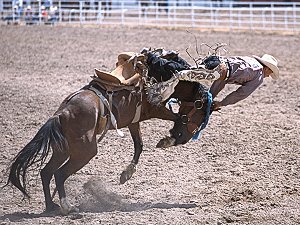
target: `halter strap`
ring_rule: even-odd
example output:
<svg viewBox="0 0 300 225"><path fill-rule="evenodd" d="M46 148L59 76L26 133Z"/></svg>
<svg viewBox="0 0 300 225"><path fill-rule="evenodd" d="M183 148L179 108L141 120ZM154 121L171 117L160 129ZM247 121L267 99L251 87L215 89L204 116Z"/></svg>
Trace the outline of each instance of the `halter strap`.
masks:
<svg viewBox="0 0 300 225"><path fill-rule="evenodd" d="M211 107L213 100L212 94L208 91L207 92L207 105L206 112L204 120L201 125L197 132L195 134L192 138L192 140L198 140L200 136L202 130L207 126L209 119L209 118L211 114Z"/></svg>
<svg viewBox="0 0 300 225"><path fill-rule="evenodd" d="M206 108L204 120L202 122L199 126L191 120L191 119L196 112L198 110L202 109L204 102L204 97L200 99L197 99L193 102L181 102L181 106L194 107L186 114L179 114L181 115L182 123L187 125L187 128L189 132L193 134L192 140L196 140L199 139L201 131L207 126L211 112L211 107L213 100L212 95L209 91L205 91L207 103L207 108ZM199 85L198 91L199 93L203 91L202 89L201 91L201 86Z"/></svg>

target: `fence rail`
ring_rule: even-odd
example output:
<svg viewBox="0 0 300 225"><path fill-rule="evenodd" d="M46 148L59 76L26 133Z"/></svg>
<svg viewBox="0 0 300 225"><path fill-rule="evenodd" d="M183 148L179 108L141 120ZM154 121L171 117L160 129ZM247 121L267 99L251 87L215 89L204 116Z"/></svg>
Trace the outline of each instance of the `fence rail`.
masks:
<svg viewBox="0 0 300 225"><path fill-rule="evenodd" d="M0 14L2 19L8 23L44 24L67 23L76 23L111 24L134 25L177 27L209 28L214 29L264 30L269 31L285 31L300 32L300 2L246 2L224 1L162 1L140 0L118 0L112 1L106 0L102 1L92 0L79 1L73 0L28 0L22 5L17 1L0 0Z"/></svg>

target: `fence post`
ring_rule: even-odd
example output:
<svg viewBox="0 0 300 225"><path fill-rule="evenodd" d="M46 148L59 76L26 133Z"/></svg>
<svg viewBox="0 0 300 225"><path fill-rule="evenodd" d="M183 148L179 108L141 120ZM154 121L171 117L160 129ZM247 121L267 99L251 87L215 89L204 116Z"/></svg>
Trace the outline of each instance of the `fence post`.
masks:
<svg viewBox="0 0 300 225"><path fill-rule="evenodd" d="M266 14L264 10L262 10L262 18L263 28L265 28L266 22Z"/></svg>
<svg viewBox="0 0 300 225"><path fill-rule="evenodd" d="M122 8L121 13L121 24L124 25L124 10L125 12L124 5L124 1L122 1L121 4L121 10Z"/></svg>
<svg viewBox="0 0 300 225"><path fill-rule="evenodd" d="M138 1L138 24L140 25L141 24L141 20L142 16L141 17L142 12L143 8L142 10L141 3L141 1Z"/></svg>
<svg viewBox="0 0 300 225"><path fill-rule="evenodd" d="M253 30L253 10L252 3L250 3L250 29Z"/></svg>
<svg viewBox="0 0 300 225"><path fill-rule="evenodd" d="M232 28L232 10L233 6L231 1L230 3L229 8L230 19L230 23L228 24L230 24L230 28L229 28L231 32Z"/></svg>
<svg viewBox="0 0 300 225"><path fill-rule="evenodd" d="M12 3L12 15L13 23L15 23L15 6L13 1Z"/></svg>
<svg viewBox="0 0 300 225"><path fill-rule="evenodd" d="M59 18L59 21L62 22L62 13L61 0L58 2Z"/></svg>
<svg viewBox="0 0 300 225"><path fill-rule="evenodd" d="M41 0L38 0L38 13L39 19L39 23L40 25L42 21L41 8Z"/></svg>
<svg viewBox="0 0 300 225"><path fill-rule="evenodd" d="M0 0L0 11L2 14L3 10L3 1L5 0Z"/></svg>
<svg viewBox="0 0 300 225"><path fill-rule="evenodd" d="M168 27L170 24L170 16L171 6L172 2L170 1L166 1L168 2L167 9L167 13L168 23Z"/></svg>
<svg viewBox="0 0 300 225"><path fill-rule="evenodd" d="M212 9L213 6L211 1L210 3L210 26L214 27L213 14L213 7Z"/></svg>
<svg viewBox="0 0 300 225"><path fill-rule="evenodd" d="M297 7L296 8L296 3L294 3L293 6L293 30L295 33L296 29L296 15L297 17L296 13Z"/></svg>
<svg viewBox="0 0 300 225"><path fill-rule="evenodd" d="M97 21L99 24L102 19L102 8L101 10L102 6L102 2L100 1L98 1L98 12Z"/></svg>
<svg viewBox="0 0 300 225"><path fill-rule="evenodd" d="M195 27L195 15L194 6L194 2L192 2L191 7L192 7L191 11L192 19L192 27Z"/></svg>
<svg viewBox="0 0 300 225"><path fill-rule="evenodd" d="M284 17L285 29L289 28L288 27L288 8L287 8L284 13Z"/></svg>
<svg viewBox="0 0 300 225"><path fill-rule="evenodd" d="M82 15L83 5L83 1L78 2L80 3L79 7L80 7L79 11L80 9L80 24L82 24Z"/></svg>
<svg viewBox="0 0 300 225"><path fill-rule="evenodd" d="M172 21L173 25L175 23L177 26L177 9L178 5L176 5L178 4L174 5L173 14L173 23Z"/></svg>
<svg viewBox="0 0 300 225"><path fill-rule="evenodd" d="M241 24L242 18L241 13L242 12L238 11L238 26L239 30L241 28Z"/></svg>
<svg viewBox="0 0 300 225"><path fill-rule="evenodd" d="M155 8L156 22L158 19L158 14L159 10L158 7L158 3L156 0L155 4Z"/></svg>
<svg viewBox="0 0 300 225"><path fill-rule="evenodd" d="M274 6L272 2L271 7L271 14L272 26L272 30L274 30Z"/></svg>

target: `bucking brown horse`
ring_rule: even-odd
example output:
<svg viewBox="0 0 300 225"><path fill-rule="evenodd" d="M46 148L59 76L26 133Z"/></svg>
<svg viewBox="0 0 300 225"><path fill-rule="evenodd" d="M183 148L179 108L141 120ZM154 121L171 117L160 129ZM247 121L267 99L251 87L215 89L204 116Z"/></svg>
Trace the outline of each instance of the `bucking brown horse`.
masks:
<svg viewBox="0 0 300 225"><path fill-rule="evenodd" d="M197 83L184 81L180 81L176 87L174 92L170 98L176 98L180 104L179 113L174 113L163 105L170 99L159 105L152 105L147 100L147 94L145 90L135 87L130 90L122 89L111 92L107 91L97 82L93 80L86 86L66 98L61 104L59 108L49 120L42 126L34 137L14 158L9 169L9 175L7 184L11 184L18 188L26 197L29 197L26 187L26 178L29 168L34 165L45 165L40 172L44 194L46 207L46 211L52 211L60 208L63 215L78 210L70 204L67 199L64 184L67 178L79 170L89 162L97 153L97 142L104 136L106 131L113 129L119 132L119 128L128 127L134 143L134 155L132 160L127 169L122 172L120 182L124 184L133 174L143 148L140 126L140 122L146 120L153 118L174 121L174 127L170 130L171 136L159 142L159 147L165 147L165 140L171 145L176 145L183 144L189 141L200 128L203 121L207 113L207 91L205 87ZM50 191L50 181L54 177L60 201L60 206L53 201ZM47 157L48 155L52 157L48 161Z"/></svg>

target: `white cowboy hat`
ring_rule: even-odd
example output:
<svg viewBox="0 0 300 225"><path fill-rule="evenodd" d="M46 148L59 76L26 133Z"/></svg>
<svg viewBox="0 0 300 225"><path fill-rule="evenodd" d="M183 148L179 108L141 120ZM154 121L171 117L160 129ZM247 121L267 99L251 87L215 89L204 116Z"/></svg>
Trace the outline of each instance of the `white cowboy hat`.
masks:
<svg viewBox="0 0 300 225"><path fill-rule="evenodd" d="M261 57L259 57L254 55L252 56L258 60L258 61L272 70L273 72L273 73L269 75L275 80L279 78L279 73L278 62L275 57L272 56L268 54L265 54Z"/></svg>

